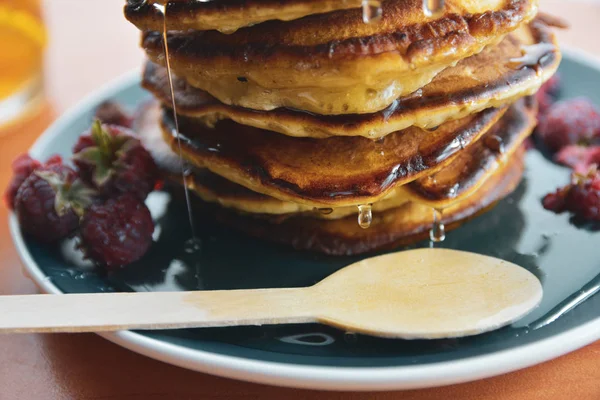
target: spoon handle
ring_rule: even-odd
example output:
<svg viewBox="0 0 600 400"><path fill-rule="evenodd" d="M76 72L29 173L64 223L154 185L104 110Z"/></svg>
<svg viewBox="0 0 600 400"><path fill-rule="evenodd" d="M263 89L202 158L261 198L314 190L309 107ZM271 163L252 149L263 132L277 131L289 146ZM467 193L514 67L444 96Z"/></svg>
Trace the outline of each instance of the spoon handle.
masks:
<svg viewBox="0 0 600 400"><path fill-rule="evenodd" d="M307 289L261 289L253 290L127 293L5 296L0 296L0 333L51 332L87 332L114 331L128 329L159 329L232 326L313 322L311 297Z"/></svg>

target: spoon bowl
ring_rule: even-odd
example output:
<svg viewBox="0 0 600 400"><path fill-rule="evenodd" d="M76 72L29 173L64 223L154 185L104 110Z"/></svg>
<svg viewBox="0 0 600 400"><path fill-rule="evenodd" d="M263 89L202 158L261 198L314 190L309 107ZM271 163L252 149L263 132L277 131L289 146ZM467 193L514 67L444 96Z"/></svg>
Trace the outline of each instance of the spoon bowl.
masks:
<svg viewBox="0 0 600 400"><path fill-rule="evenodd" d="M514 264L491 257L466 252L443 249L417 249L367 259L351 265L325 279L313 287L321 308L319 322L360 333L384 337L411 339L427 339L457 337L477 334L507 325L521 318L539 304L542 298L542 288L538 279L527 270Z"/></svg>

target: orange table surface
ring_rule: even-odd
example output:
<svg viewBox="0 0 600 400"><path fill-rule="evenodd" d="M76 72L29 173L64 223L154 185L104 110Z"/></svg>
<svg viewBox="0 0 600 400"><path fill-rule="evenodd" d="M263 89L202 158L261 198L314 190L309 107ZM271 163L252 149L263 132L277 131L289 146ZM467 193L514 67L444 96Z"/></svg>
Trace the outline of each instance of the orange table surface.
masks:
<svg viewBox="0 0 600 400"><path fill-rule="evenodd" d="M189 371L149 359L119 347L93 334L72 334L38 335L0 335L0 400L24 399L79 400L91 399L114 400L136 399L143 400L176 399L457 399L600 399L600 341L567 355L534 367L486 380L432 389L399 392L359 393L318 392L273 387L229 380ZM47 82L50 101L35 119L13 127L13 132L0 138L0 189L5 187L10 175L9 166L12 158L26 149L53 119L88 93L121 73L141 65L142 53L137 47L138 34L121 16L122 0L45 0L45 8L51 39L47 57ZM571 21L572 29L559 34L563 43L586 50L600 57L600 3L565 0L541 0L541 8ZM0 295L36 293L36 287L22 275L20 261L11 241L6 222L8 211L0 204Z"/></svg>

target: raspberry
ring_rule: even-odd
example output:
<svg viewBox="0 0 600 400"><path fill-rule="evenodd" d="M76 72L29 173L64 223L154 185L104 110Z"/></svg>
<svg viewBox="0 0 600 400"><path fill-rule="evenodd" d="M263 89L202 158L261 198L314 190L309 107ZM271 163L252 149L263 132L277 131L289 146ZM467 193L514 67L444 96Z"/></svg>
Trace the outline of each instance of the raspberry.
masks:
<svg viewBox="0 0 600 400"><path fill-rule="evenodd" d="M133 118L124 111L122 107L118 104L114 102L110 101L106 101L100 104L96 110L95 117L103 123L105 124L114 125L130 128L132 127Z"/></svg>
<svg viewBox="0 0 600 400"><path fill-rule="evenodd" d="M59 155L54 155L52 156L43 164L47 166L56 164L57 165L61 165L63 162L62 157Z"/></svg>
<svg viewBox="0 0 600 400"><path fill-rule="evenodd" d="M585 174L593 164L600 165L600 146L592 146L588 147L573 145L562 148L554 157L554 161L573 168L576 172Z"/></svg>
<svg viewBox="0 0 600 400"><path fill-rule="evenodd" d="M559 213L568 211L578 218L590 221L600 221L600 174L594 165L584 175L576 173L573 174L572 183L563 188L558 189L556 192L546 195L542 201L544 208Z"/></svg>
<svg viewBox="0 0 600 400"><path fill-rule="evenodd" d="M33 159L27 154L22 154L13 161L12 166L13 176L4 194L5 202L9 209L14 209L15 198L19 188L26 179L30 176L33 171L41 166L41 165L38 161Z"/></svg>
<svg viewBox="0 0 600 400"><path fill-rule="evenodd" d="M549 148L555 152L566 146L574 144L588 145L600 137L600 113L596 107L586 98L579 98L557 103L551 106L546 115L542 117L537 129L537 133Z"/></svg>
<svg viewBox="0 0 600 400"><path fill-rule="evenodd" d="M556 97L560 91L561 85L561 78L559 74L555 74L548 80L543 84L538 92L549 95L553 97Z"/></svg>
<svg viewBox="0 0 600 400"><path fill-rule="evenodd" d="M567 210L567 206L566 201L567 196L570 186L565 187L557 189L556 192L547 194L542 201L543 207L548 210L552 211L556 213L561 213Z"/></svg>
<svg viewBox="0 0 600 400"><path fill-rule="evenodd" d="M94 140L91 135L83 135L85 136L80 136L78 140L73 149L73 154L75 154L79 153L83 150L90 147L94 147L96 145Z"/></svg>
<svg viewBox="0 0 600 400"><path fill-rule="evenodd" d="M6 206L10 209L14 209L14 203L17 192L22 183L38 168L42 166L40 162L30 157L29 154L22 154L13 161L12 166L13 176L4 194ZM47 166L55 164L62 165L62 159L59 155L54 155L43 164Z"/></svg>
<svg viewBox="0 0 600 400"><path fill-rule="evenodd" d="M527 151L531 150L535 148L535 144L532 138L531 137L527 137L523 142L523 148Z"/></svg>
<svg viewBox="0 0 600 400"><path fill-rule="evenodd" d="M98 120L93 125L91 134L82 136L74 147L74 162L78 169L83 180L95 187L106 197L112 197L126 193L133 193L139 200L144 200L153 189L158 178L158 169L150 153L144 148L139 139L135 138L133 133L127 129L113 125L102 126Z"/></svg>
<svg viewBox="0 0 600 400"><path fill-rule="evenodd" d="M547 94L542 92L538 92L535 96L538 104L539 114L539 118L542 119L551 107L556 102L554 98L551 96Z"/></svg>
<svg viewBox="0 0 600 400"><path fill-rule="evenodd" d="M591 144L600 134L600 113L596 107L586 98L579 98L557 103L552 106L548 111L547 115L543 116L538 128L538 132L551 150L558 150L570 144Z"/></svg>
<svg viewBox="0 0 600 400"><path fill-rule="evenodd" d="M15 198L15 208L22 230L33 237L44 243L51 243L59 240L69 235L78 227L79 219L78 215L91 203L93 193L78 180L76 172L67 166L55 163L37 168L34 172L30 174L20 186Z"/></svg>
<svg viewBox="0 0 600 400"><path fill-rule="evenodd" d="M105 267L112 269L130 264L140 259L147 251L152 243L152 234L154 230L154 225L148 208L138 199L129 193L116 198L112 198L101 204L91 206L85 213L81 223L81 247L88 258Z"/></svg>
<svg viewBox="0 0 600 400"><path fill-rule="evenodd" d="M570 211L582 219L592 221L600 221L600 175L594 166L590 171L587 176L576 174L576 178L567 197L567 203Z"/></svg>
<svg viewBox="0 0 600 400"><path fill-rule="evenodd" d="M544 83L536 94L536 98L538 102L539 108L540 113L544 114L556 101L556 97L560 89L561 82L559 75L555 74L548 81Z"/></svg>

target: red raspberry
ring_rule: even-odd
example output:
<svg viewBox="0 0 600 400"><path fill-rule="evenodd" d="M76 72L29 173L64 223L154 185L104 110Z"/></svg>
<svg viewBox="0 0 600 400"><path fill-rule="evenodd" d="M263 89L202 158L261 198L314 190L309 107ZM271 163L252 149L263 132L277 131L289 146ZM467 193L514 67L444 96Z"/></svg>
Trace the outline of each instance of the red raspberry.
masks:
<svg viewBox="0 0 600 400"><path fill-rule="evenodd" d="M528 137L523 141L523 145L522 145L526 152L527 151L528 151L535 148L535 144L532 138L530 137Z"/></svg>
<svg viewBox="0 0 600 400"><path fill-rule="evenodd" d="M130 264L140 259L147 251L152 243L152 234L154 230L154 225L148 208L138 199L129 193L116 198L111 198L103 204L93 205L86 211L82 220L80 232L81 236L81 246L86 256L93 260L98 264L112 269Z"/></svg>
<svg viewBox="0 0 600 400"><path fill-rule="evenodd" d="M37 168L21 185L15 198L15 208L22 230L26 233L45 243L51 243L59 240L69 235L78 227L79 219L78 215L91 203L93 193L78 180L76 172L67 166L55 163Z"/></svg>
<svg viewBox="0 0 600 400"><path fill-rule="evenodd" d="M576 174L576 180L571 189L567 197L567 203L571 212L582 219L590 221L600 221L600 175L594 166L590 171L587 176L584 176Z"/></svg>
<svg viewBox="0 0 600 400"><path fill-rule="evenodd" d="M567 187L557 189L556 192L547 194L542 201L543 207L548 210L552 211L556 213L561 213L567 210L567 206L566 201L567 195L570 189L570 186L565 186Z"/></svg>
<svg viewBox="0 0 600 400"><path fill-rule="evenodd" d="M544 208L559 213L566 211L572 212L575 216L584 220L595 221L600 221L600 174L595 165L589 169L585 175L573 174L572 183L563 188L559 189L554 193L546 195L542 201Z"/></svg>
<svg viewBox="0 0 600 400"><path fill-rule="evenodd" d="M551 96L546 93L542 92L538 92L535 96L538 104L539 114L539 119L542 119L551 107L552 105L556 103L556 100Z"/></svg>
<svg viewBox="0 0 600 400"><path fill-rule="evenodd" d="M83 150L90 147L94 147L96 145L94 140L91 135L87 134L89 135L80 136L77 142L73 148L73 154L75 154L79 153Z"/></svg>
<svg viewBox="0 0 600 400"><path fill-rule="evenodd" d="M560 91L562 82L561 83L561 78L560 74L555 74L543 84L540 90L543 92L552 96L557 96Z"/></svg>
<svg viewBox="0 0 600 400"><path fill-rule="evenodd" d="M556 101L556 97L560 89L561 84L559 75L555 73L548 81L544 83L536 94L536 98L538 102L539 108L540 113L544 114Z"/></svg>
<svg viewBox="0 0 600 400"><path fill-rule="evenodd" d="M40 162L30 157L29 154L22 154L13 161L12 166L13 176L4 194L6 204L9 209L14 209L14 203L17 192L22 183L30 176L32 172L43 165ZM58 155L54 155L45 162L44 165L62 164L62 158Z"/></svg>
<svg viewBox="0 0 600 400"><path fill-rule="evenodd" d="M588 147L573 145L562 148L554 157L554 161L570 167L580 174L585 174L593 164L600 165L600 146L592 146Z"/></svg>
<svg viewBox="0 0 600 400"><path fill-rule="evenodd" d="M133 133L125 128L112 125L102 126L98 120L93 125L91 134L82 136L74 147L74 162L78 169L83 180L97 188L106 198L126 193L131 193L143 201L153 189L158 178L158 169L150 153L144 148L139 139L135 138Z"/></svg>
<svg viewBox="0 0 600 400"><path fill-rule="evenodd" d="M62 165L63 161L62 157L59 155L54 155L52 156L43 164L47 166L56 164L57 165Z"/></svg>
<svg viewBox="0 0 600 400"><path fill-rule="evenodd" d="M548 147L553 151L557 151L566 146L574 144L580 144L587 145L600 136L600 113L596 107L586 98L579 98L557 103L551 106L546 115L542 117L537 129L538 134Z"/></svg>
<svg viewBox="0 0 600 400"><path fill-rule="evenodd" d="M118 103L110 101L106 101L100 104L96 110L95 117L105 124L114 125L130 128L132 127L133 118L123 110L123 109Z"/></svg>
<svg viewBox="0 0 600 400"><path fill-rule="evenodd" d="M15 198L19 188L34 170L40 167L41 165L38 161L33 159L27 154L22 154L13 161L12 166L13 175L4 195L6 205L10 209L14 209Z"/></svg>

